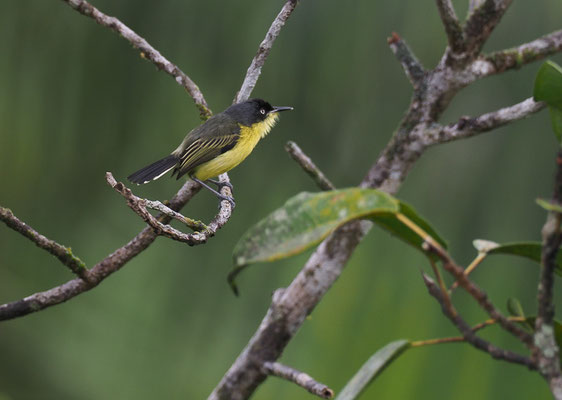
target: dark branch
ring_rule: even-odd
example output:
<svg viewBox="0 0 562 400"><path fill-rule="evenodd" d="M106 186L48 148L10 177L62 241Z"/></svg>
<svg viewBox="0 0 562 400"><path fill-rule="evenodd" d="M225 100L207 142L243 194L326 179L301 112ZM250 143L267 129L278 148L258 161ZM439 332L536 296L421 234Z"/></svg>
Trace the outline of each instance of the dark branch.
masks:
<svg viewBox="0 0 562 400"><path fill-rule="evenodd" d="M443 312L459 330L465 340L476 348L490 354L493 358L527 366L530 369L537 369L531 359L508 350L502 349L481 338L475 334L475 332L464 320L454 308L450 308L446 303L438 286L431 278L424 273L422 273L423 280L429 292L440 304Z"/></svg>
<svg viewBox="0 0 562 400"><path fill-rule="evenodd" d="M456 264L445 250L432 240L424 241L423 249L437 255L442 262L445 269L455 277L461 287L467 291L490 316L495 320L506 330L518 338L530 348L533 348L533 340L532 336L507 318L496 308L488 298L486 293L470 280L464 272L464 269Z"/></svg>
<svg viewBox="0 0 562 400"><path fill-rule="evenodd" d="M59 259L62 264L66 266L75 274L83 280L87 282L91 281L85 263L73 254L70 248L65 247L35 231L34 229L19 219L7 208L0 207L0 220L4 222L7 226L21 234L33 242L39 247L47 251Z"/></svg>
<svg viewBox="0 0 562 400"><path fill-rule="evenodd" d="M457 17L453 6L450 0L436 0L438 10L447 35L449 46L454 53L461 53L464 49L464 37L461 25Z"/></svg>
<svg viewBox="0 0 562 400"><path fill-rule="evenodd" d="M401 64L407 76L414 88L417 88L424 77L425 71L421 63L417 59L411 50L402 38L398 34L393 32L391 37L387 39L387 41L391 50Z"/></svg>
<svg viewBox="0 0 562 400"><path fill-rule="evenodd" d="M282 378L298 385L315 395L325 399L333 399L334 393L330 388L323 384L316 381L306 373L297 370L276 362L265 362L262 368L264 373Z"/></svg>
<svg viewBox="0 0 562 400"><path fill-rule="evenodd" d="M562 378L560 369L559 356L560 349L557 345L554 332L553 321L555 310L553 299L554 273L557 263L557 255L562 241L561 224L562 214L552 211L548 213L547 220L542 230L543 242L541 260L542 264L538 289L538 309L535 327L535 342L538 349L535 353L541 374L549 381L552 391L562 393ZM552 204L562 205L562 150L559 150L556 160L557 167Z"/></svg>
<svg viewBox="0 0 562 400"><path fill-rule="evenodd" d="M472 11L465 25L464 31L464 35L466 42L466 50L469 59L473 59L479 54L482 47L489 37L501 19L512 2L512 0L483 0L481 4Z"/></svg>
<svg viewBox="0 0 562 400"><path fill-rule="evenodd" d="M74 9L84 15L94 19L97 23L110 29L117 33L126 40L132 44L134 48L139 49L141 56L156 65L158 69L163 71L174 77L176 82L186 90L193 99L200 112L201 118L205 120L211 116L212 114L202 93L196 84L182 71L175 65L169 61L155 49L143 38L137 34L118 19L114 17L106 15L84 0L63 0Z"/></svg>
<svg viewBox="0 0 562 400"><path fill-rule="evenodd" d="M278 35L288 19L298 4L297 0L288 0L283 7L271 25L264 39L261 43L256 54L251 63L248 69L243 83L234 100L234 103L238 103L247 100L252 92L261 73L261 70Z"/></svg>
<svg viewBox="0 0 562 400"><path fill-rule="evenodd" d="M286 144L285 149L289 154L301 167L314 181L320 189L326 191L333 190L336 188L323 173L314 163L300 148L294 141L290 141Z"/></svg>

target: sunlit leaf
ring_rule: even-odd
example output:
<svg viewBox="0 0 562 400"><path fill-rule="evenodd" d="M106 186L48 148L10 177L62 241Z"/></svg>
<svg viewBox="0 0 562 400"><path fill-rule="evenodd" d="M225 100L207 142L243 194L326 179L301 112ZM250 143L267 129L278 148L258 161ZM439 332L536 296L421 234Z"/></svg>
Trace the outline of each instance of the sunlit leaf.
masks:
<svg viewBox="0 0 562 400"><path fill-rule="evenodd" d="M410 342L406 340L399 340L388 344L384 347L380 349L366 361L363 365L341 391L336 398L336 400L356 400L363 390L393 361L403 352L410 347Z"/></svg>

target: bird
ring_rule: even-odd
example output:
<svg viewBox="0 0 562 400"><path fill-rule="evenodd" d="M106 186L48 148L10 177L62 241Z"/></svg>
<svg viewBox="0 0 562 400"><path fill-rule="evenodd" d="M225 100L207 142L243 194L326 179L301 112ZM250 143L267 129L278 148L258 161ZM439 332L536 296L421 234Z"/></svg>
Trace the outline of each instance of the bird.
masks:
<svg viewBox="0 0 562 400"><path fill-rule="evenodd" d="M190 178L216 195L219 199L229 201L231 205L235 206L234 198L220 193L220 189L226 185L232 189L231 185L210 179L230 170L238 165L249 156L259 141L269 133L279 118L279 112L293 110L293 107L283 107L273 106L263 99L256 98L232 105L222 112L213 116L203 123L189 132L178 147L167 156L129 175L126 179L136 184L144 184L159 178L173 169L172 175L178 179L187 174ZM217 190L210 187L209 183L217 185Z"/></svg>

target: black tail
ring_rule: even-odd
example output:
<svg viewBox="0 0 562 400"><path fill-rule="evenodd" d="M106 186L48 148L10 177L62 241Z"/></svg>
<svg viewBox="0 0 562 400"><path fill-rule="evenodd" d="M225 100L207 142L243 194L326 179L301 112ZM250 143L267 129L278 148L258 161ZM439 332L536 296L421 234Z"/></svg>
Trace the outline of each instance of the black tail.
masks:
<svg viewBox="0 0 562 400"><path fill-rule="evenodd" d="M170 155L149 165L135 172L126 178L130 181L137 184L143 184L149 182L158 178L163 175L170 170L176 165L179 160L175 155Z"/></svg>

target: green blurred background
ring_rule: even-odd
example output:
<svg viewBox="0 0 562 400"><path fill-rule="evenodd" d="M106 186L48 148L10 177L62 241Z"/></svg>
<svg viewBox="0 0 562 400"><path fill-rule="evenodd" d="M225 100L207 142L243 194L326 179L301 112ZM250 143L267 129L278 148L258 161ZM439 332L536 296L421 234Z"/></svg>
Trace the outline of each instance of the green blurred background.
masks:
<svg viewBox="0 0 562 400"><path fill-rule="evenodd" d="M277 40L253 94L277 104L294 106L246 162L231 173L238 205L231 220L208 244L194 248L162 238L95 289L54 308L0 324L0 399L205 399L252 335L269 305L272 290L287 285L305 262L307 254L270 265L256 265L240 276L241 297L235 299L226 283L233 245L247 228L301 190L318 190L282 149L287 140L295 140L340 188L357 184L384 146L406 109L412 89L385 41L393 30L402 35L428 69L437 63L447 42L433 1L302 1ZM171 78L140 58L127 42L79 14L59 0L7 0L0 5L0 203L43 234L68 246L91 266L138 233L145 225L105 183L104 173L111 170L120 181L136 169L169 152L200 119L191 99ZM448 239L453 256L464 265L476 254L470 242L476 237L500 241L538 240L545 215L533 202L537 196L550 196L556 146L545 111L528 119L472 139L430 149L411 171L398 196L413 204ZM423 256L375 228L355 252L344 273L286 349L282 360L338 390L374 351L399 337L416 340L457 334L423 286L418 269L427 267ZM97 0L92 4L124 21L196 81L215 113L229 105L259 44L283 2L164 0ZM362 398L409 399L444 399L549 398L545 381L522 367L499 362L463 343L412 349L394 363ZM57 285L73 278L63 265L19 235L0 224L0 302L8 302ZM529 98L539 62L519 70L483 80L459 93L444 116L442 122L453 122L462 115L477 115ZM515 1L484 50L490 51L518 45L560 28L562 4L559 0ZM534 313L538 269L530 262L501 257L487 261L473 276L503 310L508 296L518 297L528 313ZM258 389L255 399L313 399L313 395L273 377ZM183 210L186 215L208 221L216 211L216 198L204 191ZM177 181L165 178L134 191L151 199L168 199L180 187ZM475 323L487 318L461 291L454 297L469 322ZM482 334L502 346L524 351L513 339L494 327ZM465 15L468 0L454 1L459 15Z"/></svg>

